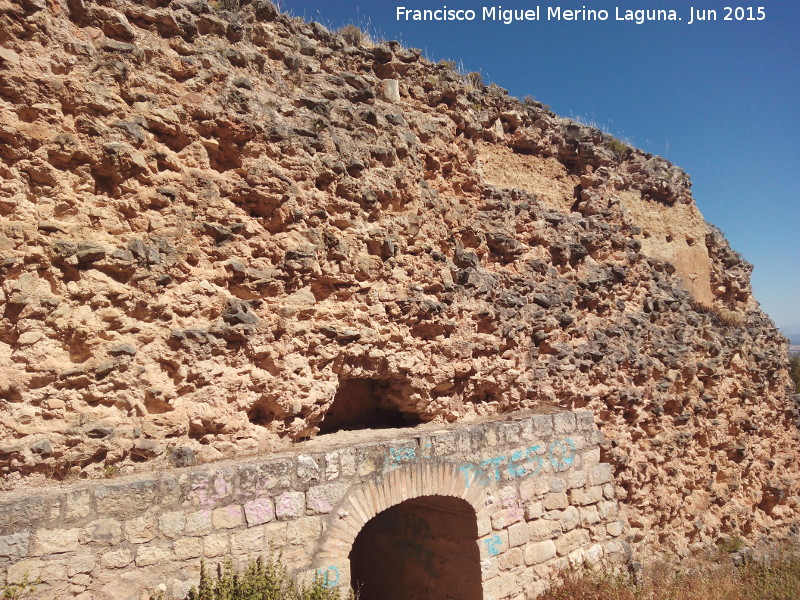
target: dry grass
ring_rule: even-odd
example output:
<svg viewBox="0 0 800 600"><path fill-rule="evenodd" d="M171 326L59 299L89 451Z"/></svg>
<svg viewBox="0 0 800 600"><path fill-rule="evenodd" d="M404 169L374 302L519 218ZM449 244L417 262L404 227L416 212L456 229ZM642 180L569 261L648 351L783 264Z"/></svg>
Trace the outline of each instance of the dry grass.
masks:
<svg viewBox="0 0 800 600"><path fill-rule="evenodd" d="M667 565L654 566L645 571L642 583L637 585L630 575L587 570L568 573L561 582L542 595L538 600L800 600L800 556L795 552L783 554L770 560L751 562L738 569L725 559L720 563L708 562L699 566L678 571Z"/></svg>
<svg viewBox="0 0 800 600"><path fill-rule="evenodd" d="M609 135L606 141L606 145L619 159L625 156L627 152L631 149L629 144L609 134Z"/></svg>
<svg viewBox="0 0 800 600"><path fill-rule="evenodd" d="M212 9L217 10L222 10L226 11L237 12L241 7L240 0L216 0L210 3Z"/></svg>
<svg viewBox="0 0 800 600"><path fill-rule="evenodd" d="M710 316L715 325L723 327L739 327L746 323L746 315L741 312L717 306L708 306L690 298L689 303L694 311Z"/></svg>
<svg viewBox="0 0 800 600"><path fill-rule="evenodd" d="M467 92L473 91L477 91L482 90L484 86L484 82L481 73L477 72L469 72L464 77L465 83L465 87Z"/></svg>
<svg viewBox="0 0 800 600"><path fill-rule="evenodd" d="M745 322L746 318L744 314L738 311L727 309L720 309L717 313L718 317L723 324L729 327L735 327L741 325Z"/></svg>
<svg viewBox="0 0 800 600"><path fill-rule="evenodd" d="M369 22L367 26L361 27L351 24L346 25L337 31L349 45L366 48L371 48L380 43L381 39L377 34L369 33Z"/></svg>

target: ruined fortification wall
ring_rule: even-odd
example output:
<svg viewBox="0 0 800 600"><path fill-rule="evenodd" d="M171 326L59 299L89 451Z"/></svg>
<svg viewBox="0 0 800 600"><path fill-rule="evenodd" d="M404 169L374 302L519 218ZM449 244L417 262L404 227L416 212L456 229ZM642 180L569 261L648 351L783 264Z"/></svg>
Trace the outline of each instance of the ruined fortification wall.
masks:
<svg viewBox="0 0 800 600"><path fill-rule="evenodd" d="M749 267L699 215L688 175L668 161L625 146L598 130L558 117L536 101L517 101L496 86L483 86L396 43L370 44L279 13L267 0L255 0L230 13L205 0L71 0L0 2L0 472L3 488L201 463L281 450L324 431L382 422L462 422L537 406L590 409L605 435L602 455L611 465L634 543L683 555L734 534L753 541L785 535L797 522L800 454L787 373L786 343L750 294Z"/></svg>
<svg viewBox="0 0 800 600"><path fill-rule="evenodd" d="M547 577L570 561L625 561L627 552L609 465L600 462L600 435L589 412L519 417L514 420L437 429L429 427L368 434L374 441L346 443L339 434L305 444L299 453L111 481L41 488L36 494L0 494L0 563L8 583L41 577L38 598L139 600L141 593L164 586L170 594L181 595L197 580L201 557L212 564L230 556L243 564L250 557L280 555L297 575L325 577L329 586L350 586L351 554L357 536L376 515L389 515L387 523L362 544L380 543L380 552L367 553L384 561L373 570L387 573L393 589L409 591L413 586L470 585L459 598L505 600L541 588ZM433 533L449 519L450 526L437 534ZM456 535L457 546L446 546Z"/></svg>

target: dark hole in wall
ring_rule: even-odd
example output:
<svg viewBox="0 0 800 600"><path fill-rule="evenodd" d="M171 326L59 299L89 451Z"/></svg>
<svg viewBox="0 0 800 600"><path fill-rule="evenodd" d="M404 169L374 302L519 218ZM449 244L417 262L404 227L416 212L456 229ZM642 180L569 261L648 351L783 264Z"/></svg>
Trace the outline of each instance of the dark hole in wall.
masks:
<svg viewBox="0 0 800 600"><path fill-rule="evenodd" d="M439 496L426 496L405 501L378 514L362 528L355 540L350 555L352 588L358 593L359 600L406 600L420 598L428 600L479 600L483 599L476 513L466 501L458 498Z"/></svg>
<svg viewBox="0 0 800 600"><path fill-rule="evenodd" d="M112 177L101 174L94 171L91 173L95 183L95 195L101 195L114 196L117 188Z"/></svg>
<svg viewBox="0 0 800 600"><path fill-rule="evenodd" d="M390 391L390 382L371 379L348 379L341 382L332 404L326 413L320 425L320 435L343 430L401 428L421 423L417 416L404 413L387 398Z"/></svg>
<svg viewBox="0 0 800 600"><path fill-rule="evenodd" d="M265 427L275 420L276 416L271 409L271 403L262 401L254 404L248 411L248 418L251 423Z"/></svg>

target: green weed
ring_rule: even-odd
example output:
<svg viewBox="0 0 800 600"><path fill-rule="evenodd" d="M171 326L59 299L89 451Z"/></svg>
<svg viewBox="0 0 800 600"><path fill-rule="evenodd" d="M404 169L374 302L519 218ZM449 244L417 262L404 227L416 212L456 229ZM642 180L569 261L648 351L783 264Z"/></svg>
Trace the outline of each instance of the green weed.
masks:
<svg viewBox="0 0 800 600"><path fill-rule="evenodd" d="M357 600L352 592L343 597L338 590L330 588L326 579L318 576L310 583L298 583L289 574L286 568L279 559L252 559L242 571L235 569L230 559L217 566L216 574L210 574L207 570L204 562L201 562L201 569L199 586L191 589L185 600ZM151 600L161 600L165 598L162 593L152 597Z"/></svg>
<svg viewBox="0 0 800 600"><path fill-rule="evenodd" d="M3 586L0 590L0 599L5 600L21 600L25 598L32 598L37 587L42 581L38 579L31 581L26 573L19 583L11 583Z"/></svg>

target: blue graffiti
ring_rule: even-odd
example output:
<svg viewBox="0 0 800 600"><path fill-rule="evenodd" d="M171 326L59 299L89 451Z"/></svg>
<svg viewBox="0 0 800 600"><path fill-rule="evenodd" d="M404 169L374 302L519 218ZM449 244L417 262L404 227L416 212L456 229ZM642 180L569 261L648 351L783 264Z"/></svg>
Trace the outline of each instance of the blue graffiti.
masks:
<svg viewBox="0 0 800 600"><path fill-rule="evenodd" d="M526 474L526 470L524 466L520 464L524 459L526 455L526 451L517 451L513 453L512 452L507 469L507 473L510 478L517 478L522 477Z"/></svg>
<svg viewBox="0 0 800 600"><path fill-rule="evenodd" d="M564 470L572 466L574 462L577 447L571 439L554 441L549 448L549 461L556 470Z"/></svg>
<svg viewBox="0 0 800 600"><path fill-rule="evenodd" d="M499 465L508 459L506 456L499 456L484 460L480 463L480 467L486 477L492 481L500 481L501 477L501 473ZM489 469L490 466L494 468Z"/></svg>
<svg viewBox="0 0 800 600"><path fill-rule="evenodd" d="M315 572L315 577L321 581L323 587L330 589L339 585L341 578L340 572L337 566L332 565L322 569L317 569Z"/></svg>
<svg viewBox="0 0 800 600"><path fill-rule="evenodd" d="M487 553L489 557L497 556L501 551L502 545L502 541L499 535L496 535L484 541L485 546L486 544Z"/></svg>
<svg viewBox="0 0 800 600"><path fill-rule="evenodd" d="M417 454L417 450L411 447L395 448L389 448L388 455L386 458L384 468L389 471L399 468L402 464L415 462L419 459L430 458L430 452L426 452L431 448L431 443L420 448L420 455Z"/></svg>
<svg viewBox="0 0 800 600"><path fill-rule="evenodd" d="M544 455L556 471L563 471L574 465L578 447L570 438L554 441L547 447L537 444L515 451L509 455L500 455L483 460L479 463L465 463L458 466L459 471L464 475L467 489L475 484L485 486L506 479L510 480L534 476L544 469ZM391 471L399 468L403 465L431 458L431 443L418 449L412 447L390 448L384 464L384 471Z"/></svg>
<svg viewBox="0 0 800 600"><path fill-rule="evenodd" d="M389 452L392 460L399 463L402 462L408 462L416 460L416 450L413 448L399 448L401 449L390 448Z"/></svg>
<svg viewBox="0 0 800 600"><path fill-rule="evenodd" d="M543 446L537 444L511 454L494 457L482 461L478 464L466 463L458 467L460 472L464 475L467 488L476 483L484 486L499 481L504 478L511 479L534 476L541 472L544 466L543 454L544 450ZM574 464L577 447L573 441L569 439L555 441L548 447L548 460L557 471L565 470Z"/></svg>
<svg viewBox="0 0 800 600"><path fill-rule="evenodd" d="M467 489L478 479L479 475L478 471L475 469L475 465L468 463L459 466L458 468L464 476L466 483L466 487Z"/></svg>

